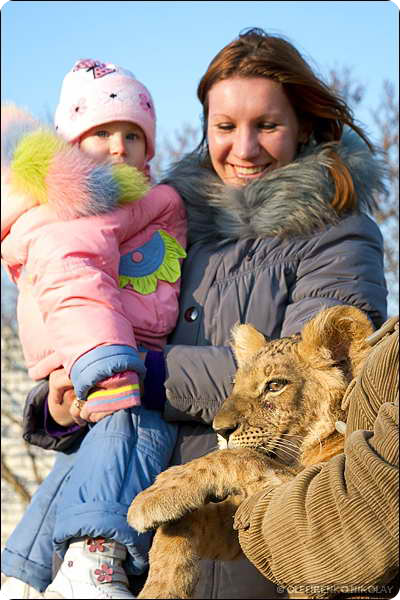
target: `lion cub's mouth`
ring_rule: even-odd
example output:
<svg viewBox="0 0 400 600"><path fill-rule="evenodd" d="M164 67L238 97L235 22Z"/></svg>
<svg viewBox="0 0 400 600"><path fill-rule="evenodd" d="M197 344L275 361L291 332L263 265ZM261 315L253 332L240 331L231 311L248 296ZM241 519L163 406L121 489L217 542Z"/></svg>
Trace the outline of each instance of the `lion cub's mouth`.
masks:
<svg viewBox="0 0 400 600"><path fill-rule="evenodd" d="M291 464L296 461L297 457L298 449L295 449L290 442L290 445L286 444L279 438L277 440L265 442L259 444L253 443L236 443L217 433L218 448L221 450L228 449L247 448L251 448L273 459L285 464Z"/></svg>
<svg viewBox="0 0 400 600"><path fill-rule="evenodd" d="M229 443L229 440L217 433L217 441L219 450L229 449L246 448L246 447L254 449L259 451L259 452L272 458L276 458L275 450L266 450L264 447L252 444L244 444L242 445Z"/></svg>
<svg viewBox="0 0 400 600"><path fill-rule="evenodd" d="M224 437L221 435L217 433L217 439L218 447L220 450L227 449L228 447L228 440Z"/></svg>

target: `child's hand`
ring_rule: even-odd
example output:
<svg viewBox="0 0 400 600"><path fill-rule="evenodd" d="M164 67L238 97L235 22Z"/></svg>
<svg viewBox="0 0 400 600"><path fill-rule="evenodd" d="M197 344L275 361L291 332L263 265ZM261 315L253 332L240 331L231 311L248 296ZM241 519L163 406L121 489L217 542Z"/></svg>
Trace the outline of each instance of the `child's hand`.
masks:
<svg viewBox="0 0 400 600"><path fill-rule="evenodd" d="M103 418L112 414L113 414L114 411L101 412L95 413L91 412L90 415L87 408L84 403L81 411L80 412L80 416L87 421L94 423L98 422L99 421Z"/></svg>
<svg viewBox="0 0 400 600"><path fill-rule="evenodd" d="M49 377L49 384L48 405L49 411L53 419L61 426L68 426L74 423L81 425L87 423L80 416L80 411L74 405L76 398L72 384L66 372L63 368L59 368L51 373Z"/></svg>

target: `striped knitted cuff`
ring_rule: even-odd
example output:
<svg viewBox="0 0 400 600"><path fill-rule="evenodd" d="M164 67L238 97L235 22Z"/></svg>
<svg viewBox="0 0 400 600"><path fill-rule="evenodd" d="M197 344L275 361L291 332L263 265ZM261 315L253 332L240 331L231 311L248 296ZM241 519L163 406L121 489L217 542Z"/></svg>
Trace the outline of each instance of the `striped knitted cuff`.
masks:
<svg viewBox="0 0 400 600"><path fill-rule="evenodd" d="M96 384L95 391L89 394L85 405L85 411L89 415L93 413L115 411L122 409L141 405L140 394L139 378L136 372L124 372L116 375Z"/></svg>

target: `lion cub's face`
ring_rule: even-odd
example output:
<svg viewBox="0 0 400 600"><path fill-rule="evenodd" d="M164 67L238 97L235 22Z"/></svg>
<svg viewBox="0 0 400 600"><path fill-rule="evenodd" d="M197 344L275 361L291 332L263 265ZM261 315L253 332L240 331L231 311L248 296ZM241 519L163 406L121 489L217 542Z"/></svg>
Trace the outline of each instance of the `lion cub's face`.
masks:
<svg viewBox="0 0 400 600"><path fill-rule="evenodd" d="M253 447L273 455L283 462L302 461L303 456L310 448L321 443L335 433L336 420L345 420L346 416L341 409L341 401L348 384L357 372L370 348L364 340L373 330L366 316L359 310L351 307L339 306L321 312L304 327L301 335L269 341L250 325L238 325L233 332L233 347L239 366L231 394L215 417L212 427L226 440L225 448Z"/></svg>

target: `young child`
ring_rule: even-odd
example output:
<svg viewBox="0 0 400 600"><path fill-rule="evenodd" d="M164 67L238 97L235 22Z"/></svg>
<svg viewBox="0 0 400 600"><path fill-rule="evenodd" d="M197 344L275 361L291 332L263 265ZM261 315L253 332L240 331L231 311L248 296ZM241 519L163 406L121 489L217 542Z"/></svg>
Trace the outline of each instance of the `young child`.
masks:
<svg viewBox="0 0 400 600"><path fill-rule="evenodd" d="M100 415L108 415L110 432L120 413L130 414L130 426L137 427L138 444L132 465L138 465L130 489L143 490L167 464L176 440L176 426L164 422L158 413L141 409L139 378L144 376L145 368L137 348L161 350L177 319L180 270L180 260L185 257L186 225L184 208L176 191L165 184L149 188L149 163L155 152L155 114L151 94L131 73L115 65L87 59L78 61L65 77L55 117L55 132L43 127L23 111L11 106L4 107L2 138L2 178L4 186L1 232L3 265L19 288L18 309L19 334L30 376L35 379L46 378L55 368L64 367L72 381L82 416L90 422ZM132 564L130 572L140 572L145 566L149 540L123 545L114 540L118 537L109 521L100 534L111 539L95 540L82 532L69 547L67 565L74 563L79 572L59 570L62 598L132 598L122 564L128 548ZM102 451L112 453L112 446L94 449L83 444L77 459L77 469L90 471L94 461L103 459ZM77 489L74 507L88 503ZM62 513L63 520L76 522L75 516ZM96 536L96 524L88 523L89 530ZM104 482L106 505L109 482ZM104 435L96 443L108 445ZM73 472L68 486L74 487Z"/></svg>

